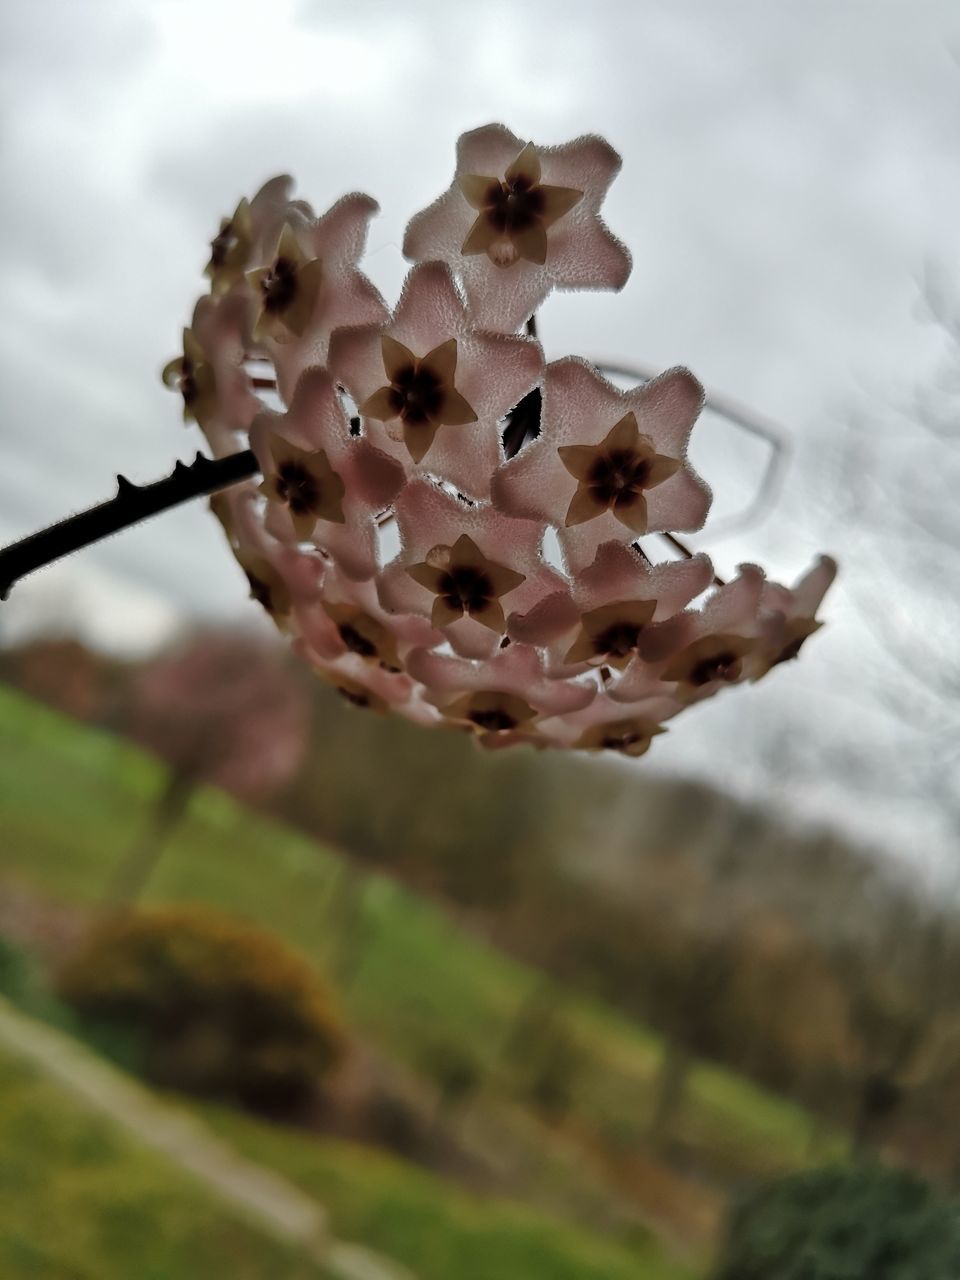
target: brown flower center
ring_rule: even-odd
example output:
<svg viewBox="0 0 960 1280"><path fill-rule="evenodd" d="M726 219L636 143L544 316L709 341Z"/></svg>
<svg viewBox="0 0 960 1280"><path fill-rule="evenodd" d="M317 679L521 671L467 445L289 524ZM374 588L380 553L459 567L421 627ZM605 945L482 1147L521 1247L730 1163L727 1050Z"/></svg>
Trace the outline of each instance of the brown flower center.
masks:
<svg viewBox="0 0 960 1280"><path fill-rule="evenodd" d="M474 710L468 713L467 719L479 728L487 732L502 732L516 728L518 723L515 717L505 710L498 708Z"/></svg>
<svg viewBox="0 0 960 1280"><path fill-rule="evenodd" d="M739 678L742 670L742 659L731 651L726 651L705 658L695 665L690 673L689 682L697 688L714 681L733 682Z"/></svg>
<svg viewBox="0 0 960 1280"><path fill-rule="evenodd" d="M539 185L534 183L526 175L518 175L510 180L491 184L487 194L485 209L490 222L499 233L504 234L518 233L527 229L543 216L545 205L544 195Z"/></svg>
<svg viewBox="0 0 960 1280"><path fill-rule="evenodd" d="M636 648L643 628L640 624L623 621L613 624L593 639L594 652L598 655L612 655L619 658L625 657Z"/></svg>
<svg viewBox="0 0 960 1280"><path fill-rule="evenodd" d="M628 505L643 490L650 471L650 461L631 450L615 450L597 458L591 468L587 483L592 496L600 503L607 505Z"/></svg>
<svg viewBox="0 0 960 1280"><path fill-rule="evenodd" d="M377 646L368 638L364 636L354 627L349 623L341 623L338 627L339 634L347 649L364 658L372 658L378 655Z"/></svg>
<svg viewBox="0 0 960 1280"><path fill-rule="evenodd" d="M399 371L392 380L390 391L390 403L393 410L405 424L414 426L426 423L440 408L443 396L443 386L440 380L430 369L411 365Z"/></svg>
<svg viewBox="0 0 960 1280"><path fill-rule="evenodd" d="M270 313L282 313L292 302L296 293L296 264L290 259L282 256L277 258L261 279L260 286L264 310Z"/></svg>
<svg viewBox="0 0 960 1280"><path fill-rule="evenodd" d="M276 480L276 492L279 499L287 504L292 512L297 515L305 515L315 511L320 494L319 487L315 477L300 463L290 460L281 463L278 468Z"/></svg>
<svg viewBox="0 0 960 1280"><path fill-rule="evenodd" d="M438 584L438 594L448 606L454 609L461 609L467 612L482 610L495 596L493 586L486 574L472 566L460 566L451 568L443 573Z"/></svg>

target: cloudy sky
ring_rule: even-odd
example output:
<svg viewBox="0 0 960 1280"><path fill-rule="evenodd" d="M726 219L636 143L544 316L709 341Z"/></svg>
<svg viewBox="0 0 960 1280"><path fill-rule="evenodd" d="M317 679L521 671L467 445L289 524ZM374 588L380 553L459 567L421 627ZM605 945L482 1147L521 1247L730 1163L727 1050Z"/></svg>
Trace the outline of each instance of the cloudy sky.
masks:
<svg viewBox="0 0 960 1280"><path fill-rule="evenodd" d="M456 5L327 0L154 0L5 0L0 18L0 260L2 264L0 540L4 542L109 494L113 472L151 480L196 448L158 374L190 313L216 220L271 174L287 170L320 211L346 190L367 189L382 205L364 266L389 297L405 272L399 248L405 221L449 183L457 134L494 119L543 144L599 131L622 152L625 167L606 204L607 219L634 254L634 273L622 295L564 295L546 304L540 327L549 356L573 353L664 367L686 362L712 390L734 396L782 425L792 444L789 474L775 508L750 530L700 538L724 571L746 558L791 581L821 548L836 553L846 570L828 608L830 626L791 670L685 717L657 747L654 768L707 777L808 820L830 819L871 836L919 868L951 869L960 845L957 775L956 562L946 548L956 529L956 447L917 423L918 388L930 386L951 350L923 301L931 283L960 311L960 7L952 0L806 0L805 4L712 0ZM0 610L0 639L42 622L74 623L113 647L151 643L187 617L248 618L246 595L214 522L197 506L125 534L23 584ZM757 477L760 456L717 418L705 419L694 457L717 488L719 516L736 510ZM919 516L927 549L911 556Z"/></svg>

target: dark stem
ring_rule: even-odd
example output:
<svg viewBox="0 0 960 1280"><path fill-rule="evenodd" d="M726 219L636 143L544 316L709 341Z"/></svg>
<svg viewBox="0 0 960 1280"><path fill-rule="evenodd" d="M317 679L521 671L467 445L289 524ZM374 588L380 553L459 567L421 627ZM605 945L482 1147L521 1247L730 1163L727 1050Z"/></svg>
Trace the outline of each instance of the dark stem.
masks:
<svg viewBox="0 0 960 1280"><path fill-rule="evenodd" d="M0 550L0 599L6 599L13 585L28 574L71 553L152 516L200 496L212 494L259 473L259 465L253 451L247 450L214 461L198 452L192 464L177 462L168 478L142 486L135 485L120 474L117 478L117 492L114 498L31 535Z"/></svg>
<svg viewBox="0 0 960 1280"><path fill-rule="evenodd" d="M683 542L667 531L659 531L659 536L680 553L681 556L686 559L692 559L695 553L688 548ZM725 580L716 575L713 577L713 585L720 587L727 585Z"/></svg>

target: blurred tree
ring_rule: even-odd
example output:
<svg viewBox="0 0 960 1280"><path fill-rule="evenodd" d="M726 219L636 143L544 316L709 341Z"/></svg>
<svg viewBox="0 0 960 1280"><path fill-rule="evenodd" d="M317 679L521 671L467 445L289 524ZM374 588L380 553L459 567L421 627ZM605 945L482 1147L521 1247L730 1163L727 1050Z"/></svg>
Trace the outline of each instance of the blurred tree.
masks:
<svg viewBox="0 0 960 1280"><path fill-rule="evenodd" d="M202 783L217 785L246 801L262 801L291 779L301 762L309 729L309 707L301 685L280 656L257 638L214 632L199 634L141 669L132 683L128 727L130 735L165 761L169 768L146 827L121 861L106 893L110 904L133 902L141 894L161 855L170 833L185 812L196 787Z"/></svg>

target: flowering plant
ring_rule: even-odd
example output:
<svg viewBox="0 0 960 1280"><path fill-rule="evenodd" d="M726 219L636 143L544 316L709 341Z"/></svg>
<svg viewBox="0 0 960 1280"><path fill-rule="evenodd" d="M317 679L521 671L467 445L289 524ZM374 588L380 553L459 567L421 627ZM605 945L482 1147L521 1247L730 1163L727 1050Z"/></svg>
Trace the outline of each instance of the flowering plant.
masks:
<svg viewBox="0 0 960 1280"><path fill-rule="evenodd" d="M220 224L207 267L211 291L198 301L179 356L163 372L218 459L250 447L261 475L215 494L211 503L254 595L318 673L357 705L398 712L422 724L462 726L488 748L517 743L643 753L673 715L728 685L756 679L795 653L819 625L815 615L836 567L824 556L793 590L767 581L759 568L744 564L730 583L719 582L706 555L689 553L675 535L702 527L712 495L687 459L687 443L705 400L694 374L677 367L626 391L578 356L545 363L534 315L552 289L620 289L630 273L630 255L601 220L599 208L621 160L602 139L587 136L557 147L537 146L494 124L461 136L452 186L408 225L403 248L413 265L393 312L357 266L376 204L365 195L347 195L320 217L292 195L290 179L276 177ZM675 558L655 563L653 535L663 535Z"/></svg>

